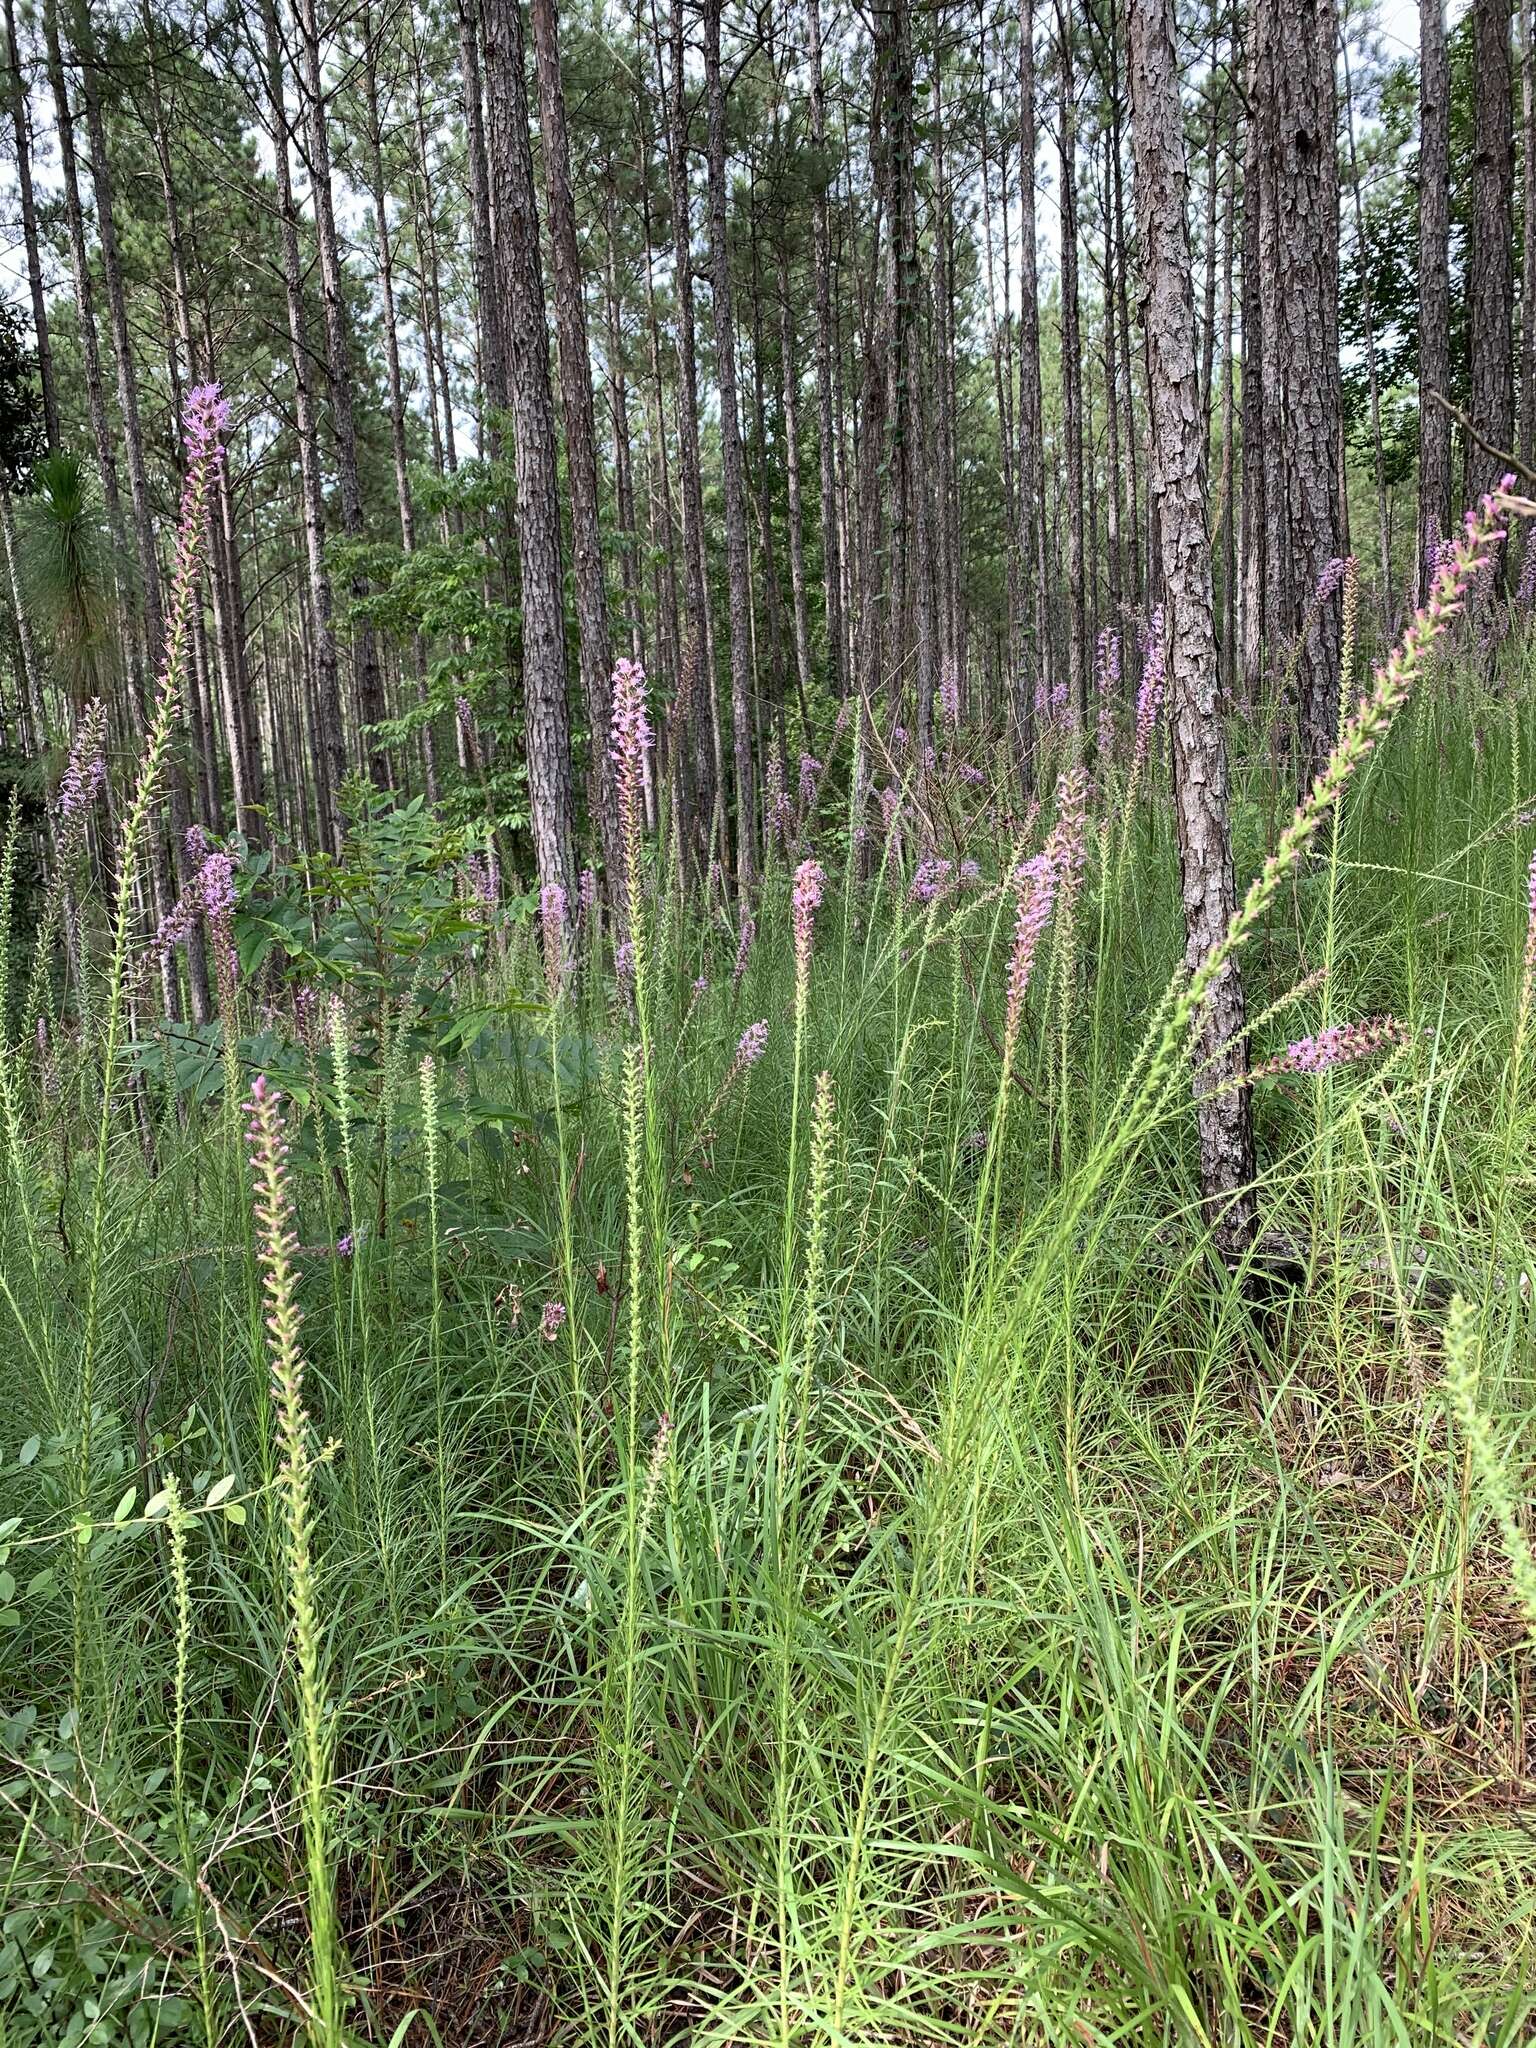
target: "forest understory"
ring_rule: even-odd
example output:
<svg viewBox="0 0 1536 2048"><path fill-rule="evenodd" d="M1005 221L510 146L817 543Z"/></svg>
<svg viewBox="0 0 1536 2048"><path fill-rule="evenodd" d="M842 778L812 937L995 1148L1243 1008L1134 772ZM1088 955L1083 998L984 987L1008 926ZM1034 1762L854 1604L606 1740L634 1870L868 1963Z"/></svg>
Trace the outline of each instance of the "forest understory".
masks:
<svg viewBox="0 0 1536 2048"><path fill-rule="evenodd" d="M834 6L301 0L5 0L7 149L0 185L0 2048L939 2048L1524 2048L1536 2031L1536 7L1247 0Z"/></svg>

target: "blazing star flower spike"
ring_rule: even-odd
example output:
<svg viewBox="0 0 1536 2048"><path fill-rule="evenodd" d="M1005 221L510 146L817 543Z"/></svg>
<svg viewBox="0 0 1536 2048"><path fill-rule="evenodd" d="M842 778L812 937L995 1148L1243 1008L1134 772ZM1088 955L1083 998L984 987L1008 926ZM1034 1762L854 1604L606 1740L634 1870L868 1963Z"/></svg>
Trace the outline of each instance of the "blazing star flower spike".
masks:
<svg viewBox="0 0 1536 2048"><path fill-rule="evenodd" d="M802 977L808 965L813 941L815 916L821 903L825 879L824 871L816 860L808 858L797 867L793 890L793 920L795 952L798 972Z"/></svg>

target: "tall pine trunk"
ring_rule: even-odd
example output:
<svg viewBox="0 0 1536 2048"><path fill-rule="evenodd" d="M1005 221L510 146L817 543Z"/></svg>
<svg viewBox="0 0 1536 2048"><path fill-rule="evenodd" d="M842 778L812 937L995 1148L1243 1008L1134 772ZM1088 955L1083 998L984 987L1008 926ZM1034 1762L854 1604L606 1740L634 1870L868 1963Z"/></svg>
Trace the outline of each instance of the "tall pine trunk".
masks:
<svg viewBox="0 0 1536 2048"><path fill-rule="evenodd" d="M1228 804L1228 766L1219 706L1206 495L1206 439L1202 414L1190 241L1185 208L1187 179L1172 0L1131 0L1129 16L1136 206L1145 284L1153 463L1152 498L1157 509L1166 603L1165 629L1175 805L1186 934L1185 965L1192 974L1219 941L1236 907L1236 892ZM1256 1229L1255 1162L1250 1093L1240 1080L1248 1065L1244 989L1235 957L1220 972L1199 1015L1194 1052L1202 1195L1214 1242L1229 1263L1242 1258Z"/></svg>

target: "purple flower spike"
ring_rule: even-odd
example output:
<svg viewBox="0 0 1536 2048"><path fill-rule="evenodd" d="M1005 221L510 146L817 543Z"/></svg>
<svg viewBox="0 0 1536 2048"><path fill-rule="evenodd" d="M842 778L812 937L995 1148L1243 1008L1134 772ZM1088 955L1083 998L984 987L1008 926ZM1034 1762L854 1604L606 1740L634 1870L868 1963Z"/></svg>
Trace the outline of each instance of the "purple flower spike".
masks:
<svg viewBox="0 0 1536 2048"><path fill-rule="evenodd" d="M541 1317L541 1336L546 1343L554 1344L567 1319L567 1312L563 1302L551 1299L544 1304Z"/></svg>
<svg viewBox="0 0 1536 2048"><path fill-rule="evenodd" d="M106 717L104 704L100 698L93 698L84 708L71 748L56 800L57 815L65 822L82 817L106 786L105 743Z"/></svg>
<svg viewBox="0 0 1536 2048"><path fill-rule="evenodd" d="M758 1063L766 1050L769 1033L767 1020L761 1020L748 1026L739 1040L734 1063L739 1071Z"/></svg>
<svg viewBox="0 0 1536 2048"><path fill-rule="evenodd" d="M800 863L796 871L793 892L793 921L797 979L803 987L805 977L808 972L814 932L815 914L821 903L825 879L824 871L816 860L810 858Z"/></svg>

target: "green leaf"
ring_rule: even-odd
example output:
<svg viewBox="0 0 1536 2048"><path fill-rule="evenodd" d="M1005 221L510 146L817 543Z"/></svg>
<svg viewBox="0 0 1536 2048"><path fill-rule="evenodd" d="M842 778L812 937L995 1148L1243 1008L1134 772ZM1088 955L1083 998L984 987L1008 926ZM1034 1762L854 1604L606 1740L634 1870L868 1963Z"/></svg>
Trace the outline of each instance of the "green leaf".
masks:
<svg viewBox="0 0 1536 2048"><path fill-rule="evenodd" d="M136 1499L136 1486L130 1486L119 1501L113 1515L113 1524L119 1525L126 1521L131 1513Z"/></svg>
<svg viewBox="0 0 1536 2048"><path fill-rule="evenodd" d="M153 1495L146 1504L144 1511L145 1520L154 1520L166 1512L170 1497L168 1491L162 1490Z"/></svg>
<svg viewBox="0 0 1536 2048"><path fill-rule="evenodd" d="M235 1483L235 1475L227 1474L211 1488L206 1498L205 1507L210 1509L218 1507L233 1490Z"/></svg>
<svg viewBox="0 0 1536 2048"><path fill-rule="evenodd" d="M242 1526L246 1523L247 1515L245 1506L238 1502L230 1502L224 1509L225 1519L238 1526Z"/></svg>
<svg viewBox="0 0 1536 2048"><path fill-rule="evenodd" d="M21 1448L19 1456L19 1464L23 1467L29 1466L36 1458L41 1448L41 1437L34 1435L27 1439Z"/></svg>

